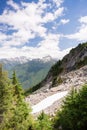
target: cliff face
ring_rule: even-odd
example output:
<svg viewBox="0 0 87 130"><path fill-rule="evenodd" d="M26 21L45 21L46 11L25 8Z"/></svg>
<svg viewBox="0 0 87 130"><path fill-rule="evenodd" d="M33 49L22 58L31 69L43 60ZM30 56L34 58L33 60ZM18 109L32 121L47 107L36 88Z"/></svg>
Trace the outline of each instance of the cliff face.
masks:
<svg viewBox="0 0 87 130"><path fill-rule="evenodd" d="M49 81L52 81L52 85L54 86L56 82L56 81L60 75L66 74L67 73L73 70L79 69L80 68L86 65L87 65L87 43L83 43L85 44L80 44L75 48L72 49L69 54L67 54L60 62L60 60L53 66L52 67L49 72L45 80L47 81L51 80Z"/></svg>
<svg viewBox="0 0 87 130"><path fill-rule="evenodd" d="M87 64L87 43L83 43L85 44L80 44L75 48L71 50L69 54L64 57L62 61L62 66L68 71L74 70L80 68L85 65Z"/></svg>

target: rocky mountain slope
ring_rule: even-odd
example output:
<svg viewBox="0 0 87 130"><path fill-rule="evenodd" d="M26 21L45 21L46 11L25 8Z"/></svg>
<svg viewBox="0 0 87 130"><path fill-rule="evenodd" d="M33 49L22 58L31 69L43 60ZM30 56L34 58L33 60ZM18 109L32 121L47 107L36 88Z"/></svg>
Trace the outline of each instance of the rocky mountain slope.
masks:
<svg viewBox="0 0 87 130"><path fill-rule="evenodd" d="M47 84L43 87L31 94L32 95L27 96L26 101L30 103L33 109L33 106L37 104L48 97L53 95L57 93L61 94L59 93L62 92L66 92L67 90L68 94L73 88L77 89L77 91L83 86L81 85L87 84L87 65L83 67L81 67L81 68L67 73L63 75L61 75L61 77L63 80L63 82L59 85L55 86L57 87L50 88L48 87L50 82L49 82L47 87ZM52 104L48 107L44 109L43 109L45 113L52 115L54 115L57 110L60 109L62 102L64 99L64 97L61 98L53 102L53 104ZM34 113L34 115L38 115L41 111ZM40 107L42 107L41 105Z"/></svg>
<svg viewBox="0 0 87 130"><path fill-rule="evenodd" d="M69 72L73 71L71 70L76 70L86 65L87 65L87 41L86 43L80 44L75 48L72 49L69 54L66 55L63 59L58 61L55 65L53 65L48 73L48 74L44 80L32 88L28 91L27 90L27 94L28 92L32 92L36 90L45 86L47 86L49 88L56 86L60 84L64 81L61 76L68 73Z"/></svg>
<svg viewBox="0 0 87 130"><path fill-rule="evenodd" d="M26 101L31 103L32 108L33 108L39 104L50 96L54 96L53 95L58 93L59 95L62 92L68 92L69 94L70 90L71 90L75 88L78 92L82 85L87 84L87 43L83 43L85 44L80 44L75 48L71 50L69 54L64 57L61 61L59 61L53 66L52 67L48 73L48 74L45 79L36 86L35 86L29 90L29 92L33 92L32 94L26 97ZM61 97L63 98L58 99L52 103L49 107L43 108L41 109L46 113L52 115L60 108L65 97ZM34 115L38 115L41 111L34 113Z"/></svg>

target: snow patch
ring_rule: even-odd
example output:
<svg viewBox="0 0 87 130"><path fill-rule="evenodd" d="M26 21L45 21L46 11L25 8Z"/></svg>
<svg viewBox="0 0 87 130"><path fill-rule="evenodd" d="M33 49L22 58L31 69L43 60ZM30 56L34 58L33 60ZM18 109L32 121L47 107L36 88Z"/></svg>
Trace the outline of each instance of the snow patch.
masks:
<svg viewBox="0 0 87 130"><path fill-rule="evenodd" d="M46 98L37 104L33 106L32 107L32 112L33 114L41 111L45 109L50 106L56 101L67 95L68 91L62 91L64 92L59 92L55 94L53 94L53 95Z"/></svg>

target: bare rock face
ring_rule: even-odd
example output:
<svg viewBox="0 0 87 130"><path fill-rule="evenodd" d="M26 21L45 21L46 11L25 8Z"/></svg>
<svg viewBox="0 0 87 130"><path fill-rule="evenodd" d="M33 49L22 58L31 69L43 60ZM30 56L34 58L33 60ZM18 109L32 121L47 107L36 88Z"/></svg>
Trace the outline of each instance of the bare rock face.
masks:
<svg viewBox="0 0 87 130"><path fill-rule="evenodd" d="M69 91L73 88L76 88L79 92L79 89L83 86L81 85L87 84L87 65L77 70L72 71L66 74L62 75L61 76L63 82L60 84L52 88L48 87L49 85L50 87L51 82L49 82L42 88L38 90L31 95L26 98L26 101L30 103L32 107L33 106L36 105L38 103L49 96L50 96L56 93L66 91L71 92ZM63 99L64 101L64 97L56 101L50 106L43 111L46 113L52 115L54 115L57 110L60 109L60 108L62 104ZM41 111L37 113L34 114L37 115L41 112Z"/></svg>
<svg viewBox="0 0 87 130"><path fill-rule="evenodd" d="M87 84L87 65L77 70L73 71L70 72L60 77L63 79L63 84L65 84L65 89L68 90L72 87L79 89L81 85L82 87L83 84ZM70 87L69 88L69 86L70 86Z"/></svg>

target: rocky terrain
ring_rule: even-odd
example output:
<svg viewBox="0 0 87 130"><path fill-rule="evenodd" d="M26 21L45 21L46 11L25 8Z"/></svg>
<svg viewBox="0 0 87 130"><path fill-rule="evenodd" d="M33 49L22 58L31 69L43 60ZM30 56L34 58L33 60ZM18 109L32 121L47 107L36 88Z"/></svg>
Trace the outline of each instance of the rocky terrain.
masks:
<svg viewBox="0 0 87 130"><path fill-rule="evenodd" d="M46 99L50 96L54 97L53 96L53 95L58 93L59 95L61 92L65 92L65 91L69 93L73 88L77 89L78 92L82 85L87 84L87 41L86 43L80 44L75 48L72 49L63 59L58 61L57 63L52 66L45 79L35 86L28 91L28 92L32 93L31 95L26 98L26 101L30 103L32 107L32 108L37 105L41 102ZM63 99L64 101L65 96L64 94L64 97L60 98L57 99L59 100L54 100L54 101L50 106L45 108L44 111L46 113L52 115L54 115L57 110L60 109ZM35 115L39 115L37 114L41 112L41 111L38 112L33 114ZM41 105L40 107L42 107ZM37 109L39 109L38 107ZM45 106L45 103L44 104Z"/></svg>
<svg viewBox="0 0 87 130"><path fill-rule="evenodd" d="M87 65L77 70L72 71L63 75L61 75L62 83L52 88L50 88L51 84L51 82L48 82L48 84L40 89L36 91L32 94L27 97L26 100L27 102L31 104L31 106L33 106L40 102L41 101L49 96L50 96L58 92L68 91L69 92L72 88L76 88L78 90L80 89L82 85L87 84ZM64 99L64 97L62 98L59 100L58 100L55 102L50 106L43 111L46 113L52 115L54 115L57 109L58 110L61 106L61 104ZM35 115L38 115L41 111L39 113L35 113Z"/></svg>

